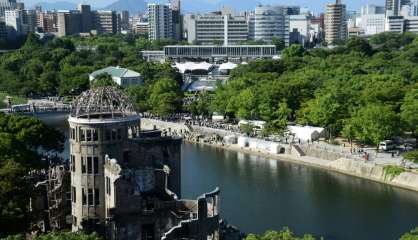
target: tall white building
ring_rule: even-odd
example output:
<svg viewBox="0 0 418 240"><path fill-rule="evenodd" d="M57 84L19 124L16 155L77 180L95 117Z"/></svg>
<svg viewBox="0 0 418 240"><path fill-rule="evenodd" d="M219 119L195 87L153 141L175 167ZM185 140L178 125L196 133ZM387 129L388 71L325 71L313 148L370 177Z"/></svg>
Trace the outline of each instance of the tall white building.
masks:
<svg viewBox="0 0 418 240"><path fill-rule="evenodd" d="M342 4L341 0L336 0L336 2L332 4L327 4L326 8L325 23L325 41L329 44L333 44L340 41L344 41L347 37L347 28L346 9L346 5Z"/></svg>
<svg viewBox="0 0 418 240"><path fill-rule="evenodd" d="M15 35L19 35L24 33L25 28L23 22L23 11L21 10L6 10L5 13L5 20L6 26L8 30L8 34L10 37L14 37Z"/></svg>
<svg viewBox="0 0 418 240"><path fill-rule="evenodd" d="M292 15L288 17L290 18L289 19L290 43L298 43L304 46L310 41L310 35L309 20L307 15Z"/></svg>
<svg viewBox="0 0 418 240"><path fill-rule="evenodd" d="M173 24L172 11L169 5L159 4L148 4L148 11L149 33L149 40L157 40L167 38L174 38L173 29Z"/></svg>
<svg viewBox="0 0 418 240"><path fill-rule="evenodd" d="M383 6L369 5L371 4L364 6L361 8L361 13L360 17L357 18L357 27L361 28L364 32L365 35L372 35L386 31L385 30L385 9Z"/></svg>
<svg viewBox="0 0 418 240"><path fill-rule="evenodd" d="M195 43L205 45L221 44L226 45L234 45L244 41L248 40L248 22L246 16L237 16L225 15L221 13L212 13L214 14L196 15L186 15L184 18L184 34L189 43Z"/></svg>
<svg viewBox="0 0 418 240"><path fill-rule="evenodd" d="M6 20L4 19L5 15L5 11L8 10L13 10L17 9L17 4L16 0L0 0L0 20Z"/></svg>
<svg viewBox="0 0 418 240"><path fill-rule="evenodd" d="M260 6L256 7L255 11L250 19L250 38L257 40L261 40L271 44L273 38L279 38L284 40L286 45L289 46L289 17L283 9L285 8L278 6L271 6L267 5L265 6Z"/></svg>

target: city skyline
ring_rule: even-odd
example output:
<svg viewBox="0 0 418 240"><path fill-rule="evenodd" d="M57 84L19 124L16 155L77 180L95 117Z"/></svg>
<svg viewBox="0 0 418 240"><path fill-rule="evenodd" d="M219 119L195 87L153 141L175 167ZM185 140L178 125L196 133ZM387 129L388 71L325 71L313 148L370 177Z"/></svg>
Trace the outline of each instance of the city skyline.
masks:
<svg viewBox="0 0 418 240"><path fill-rule="evenodd" d="M239 11L244 10L251 10L258 4L283 5L298 5L302 7L307 7L316 13L323 12L327 3L331 3L335 1L329 0L310 1L306 0L296 0L289 2L285 0L245 0L244 2L239 0L200 0L198 5L195 0L183 0L183 9L186 11L202 11L200 12L217 10L223 6L240 6L236 9ZM75 4L82 3L91 4L95 8L102 8L118 0L22 0L29 8L38 3L70 2ZM347 5L347 10L359 10L361 6L368 4L385 5L385 0L379 0L343 0L343 3ZM165 3L169 0L144 0L145 2L152 3ZM241 4L235 4L239 2Z"/></svg>

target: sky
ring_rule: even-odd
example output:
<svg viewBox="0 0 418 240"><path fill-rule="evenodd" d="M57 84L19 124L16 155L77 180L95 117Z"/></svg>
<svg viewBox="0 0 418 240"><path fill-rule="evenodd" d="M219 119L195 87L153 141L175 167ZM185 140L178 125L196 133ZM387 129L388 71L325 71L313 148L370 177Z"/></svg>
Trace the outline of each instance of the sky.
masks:
<svg viewBox="0 0 418 240"><path fill-rule="evenodd" d="M245 3L244 5L254 4L254 8L258 3L264 4L285 5L297 5L303 7L307 7L317 13L323 10L326 4L336 0L228 0L226 1L233 4L231 5L239 5ZM76 3L84 3L91 4L94 8L98 8L103 7L117 0L23 0L27 6L32 6L39 2L47 2L66 1ZM349 10L359 10L361 6L369 3L371 4L384 5L385 0L343 0ZM183 8L187 9L188 5L192 6L196 6L197 4L201 6L210 5L214 7L220 4L226 0L183 0ZM149 2L159 2L163 3L168 0L146 0Z"/></svg>

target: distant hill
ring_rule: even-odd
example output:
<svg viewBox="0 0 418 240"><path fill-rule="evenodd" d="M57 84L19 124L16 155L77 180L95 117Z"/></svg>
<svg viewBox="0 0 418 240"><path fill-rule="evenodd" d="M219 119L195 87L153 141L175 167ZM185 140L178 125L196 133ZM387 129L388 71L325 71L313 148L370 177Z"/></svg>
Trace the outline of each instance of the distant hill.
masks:
<svg viewBox="0 0 418 240"><path fill-rule="evenodd" d="M113 10L118 11L127 10L129 11L131 15L135 15L139 12L143 12L146 11L147 7L147 2L144 0L119 0L103 8L103 10Z"/></svg>
<svg viewBox="0 0 418 240"><path fill-rule="evenodd" d="M63 1L59 1L55 2L40 2L34 5L39 5L41 6L43 10L72 10L77 8L77 4L71 2Z"/></svg>

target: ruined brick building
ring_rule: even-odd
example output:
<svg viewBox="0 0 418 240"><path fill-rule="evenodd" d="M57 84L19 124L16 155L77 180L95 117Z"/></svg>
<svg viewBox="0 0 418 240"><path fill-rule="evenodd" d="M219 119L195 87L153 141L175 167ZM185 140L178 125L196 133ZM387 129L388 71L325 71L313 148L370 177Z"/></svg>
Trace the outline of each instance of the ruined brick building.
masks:
<svg viewBox="0 0 418 240"><path fill-rule="evenodd" d="M82 93L74 102L69 120L71 187L71 196L73 231L95 231L100 233L108 239L214 239L219 239L219 190L203 195L197 200L180 200L181 194L181 138L163 136L159 130L147 131L142 131L140 125L140 117L134 110L132 103L122 91L112 87L100 87Z"/></svg>

